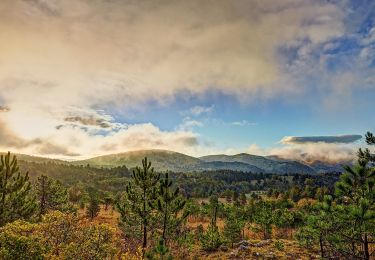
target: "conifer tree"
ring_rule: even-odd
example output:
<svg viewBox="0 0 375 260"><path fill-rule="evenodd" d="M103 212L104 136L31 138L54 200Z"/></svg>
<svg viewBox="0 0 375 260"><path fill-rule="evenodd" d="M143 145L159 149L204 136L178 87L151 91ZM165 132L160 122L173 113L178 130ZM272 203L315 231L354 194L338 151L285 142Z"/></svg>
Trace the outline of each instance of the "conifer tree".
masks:
<svg viewBox="0 0 375 260"><path fill-rule="evenodd" d="M211 196L209 200L209 204L211 219L210 223L206 232L201 236L200 241L203 249L207 251L210 251L215 250L223 243L223 239L219 231L217 224L217 217L219 206L218 196Z"/></svg>
<svg viewBox="0 0 375 260"><path fill-rule="evenodd" d="M1 160L0 165L0 227L5 225L7 223L19 219L28 219L34 214L36 207L35 198L32 194L28 173L24 174L20 172L18 165L16 156L11 156L10 151L5 155L1 155L0 160Z"/></svg>
<svg viewBox="0 0 375 260"><path fill-rule="evenodd" d="M241 238L241 234L243 226L243 224L237 216L231 212L230 212L225 221L224 231L224 235L226 239L230 242L232 249L234 243L239 241Z"/></svg>
<svg viewBox="0 0 375 260"><path fill-rule="evenodd" d="M187 216L187 214L183 214L180 218L177 214L182 211L186 203L186 201L179 196L179 190L178 186L174 191L171 190L172 186L172 181L169 180L169 173L165 173L165 178L160 181L160 185L158 193L159 197L157 201L157 208L159 212L161 212L163 218L162 240L166 246L167 244L167 239L170 234L172 230L176 230L179 225Z"/></svg>
<svg viewBox="0 0 375 260"><path fill-rule="evenodd" d="M36 185L36 191L38 199L39 217L40 217L44 214L49 210L58 210L64 212L70 212L74 211L74 207L72 203L69 202L69 195L67 189L58 181L48 177L42 174L38 179Z"/></svg>
<svg viewBox="0 0 375 260"><path fill-rule="evenodd" d="M334 208L332 196L326 195L321 202L316 205L311 213L307 216L306 225L300 229L296 235L297 240L301 242L301 244L306 246L310 248L317 243L319 244L320 254L323 259L328 256L327 247L329 247L329 241L335 239L335 230L339 228L340 225L338 219L339 212Z"/></svg>
<svg viewBox="0 0 375 260"><path fill-rule="evenodd" d="M365 259L370 259L370 251L369 246L370 242L370 238L374 237L375 233L375 173L374 168L368 167L369 161L365 158L359 157L358 164L353 167L345 166L346 173L340 176L340 181L337 182L335 191L337 196L343 199L344 214L343 217L344 222L346 222L348 227L352 227L353 229L345 234L350 244L356 244L359 242L361 248L359 255ZM357 257L356 249L352 249L352 256Z"/></svg>
<svg viewBox="0 0 375 260"><path fill-rule="evenodd" d="M157 191L156 189L160 178L160 174L157 174L151 166L151 162L147 161L147 157L142 160L142 167L137 166L133 173L131 182L126 186L126 196L125 201L116 204L120 213L122 222L132 226L138 226L139 222L141 224L143 240L142 246L144 254L148 244L148 235L150 222L152 218L152 214L153 206L156 200ZM128 221L129 215L134 221L130 222Z"/></svg>
<svg viewBox="0 0 375 260"><path fill-rule="evenodd" d="M86 215L92 220L97 216L100 210L100 206L99 199L98 199L96 194L92 193L90 193L89 196L89 204L86 211Z"/></svg>

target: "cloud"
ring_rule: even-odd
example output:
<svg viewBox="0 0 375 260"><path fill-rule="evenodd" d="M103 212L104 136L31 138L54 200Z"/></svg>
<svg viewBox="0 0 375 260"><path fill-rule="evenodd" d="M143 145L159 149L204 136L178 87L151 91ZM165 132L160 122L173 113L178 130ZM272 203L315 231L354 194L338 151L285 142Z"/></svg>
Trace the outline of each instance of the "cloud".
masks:
<svg viewBox="0 0 375 260"><path fill-rule="evenodd" d="M8 39L0 43L0 78L3 98L12 102L37 102L55 106L47 101L54 97L58 105L73 105L92 106L110 103L120 106L130 106L149 100L166 102L181 92L195 95L214 90L240 97L270 97L284 93L295 94L295 89L282 82L284 75L279 58L279 48L283 46L303 46L306 41L312 48L344 34L344 15L341 7L328 3L317 3L306 0L296 3L290 0L282 1L239 1L232 3L224 0L212 1L167 1L161 0L149 2L129 1L96 1L74 0L58 1L28 0L2 0L0 6L0 37Z"/></svg>
<svg viewBox="0 0 375 260"><path fill-rule="evenodd" d="M340 163L344 162L353 161L356 155L357 147L349 144L338 143L304 143L303 144L287 146L279 148L274 148L269 150L268 153L271 155L276 155L282 158L296 160L301 161L307 163L312 163L318 161L326 162L331 163Z"/></svg>
<svg viewBox="0 0 375 260"><path fill-rule="evenodd" d="M194 120L184 122L185 126L174 131L164 131L152 124L129 125L115 120L108 111L122 111L129 107L142 108L150 101L165 104L179 96L195 97L207 93L221 93L234 96L241 100L265 99L283 96L291 98L307 91L309 87L300 75L323 75L322 79L327 82L337 82L331 92L349 92L353 84L339 89L341 78L333 79L320 71L329 61L328 55L323 57L315 54L326 44L345 35L346 6L323 1L295 0L276 1L272 0L253 1L241 0L233 2L224 0L192 1L146 1L26 0L1 0L0 5L0 38L8 40L0 42L0 100L13 109L1 112L2 134L7 139L0 144L2 149L10 148L32 153L90 155L103 152L113 152L144 148L165 148L190 153L204 150L199 144L198 135L190 130L201 123ZM349 75L351 84L360 78L367 79L367 86L371 86L373 74L362 65L353 75ZM191 116L197 116L213 111L214 106L198 106L191 109ZM369 34L363 41L368 48L373 36ZM364 58L354 64L367 64ZM370 49L361 56L373 53ZM295 51L297 59L290 58ZM242 121L235 125L247 124ZM341 70L337 75L344 75Z"/></svg>
<svg viewBox="0 0 375 260"><path fill-rule="evenodd" d="M55 129L53 133L43 138L38 138L26 139L19 136L8 128L0 121L0 150L10 150L14 152L24 153L38 155L47 155L62 158L86 158L91 156L112 153L116 153L134 150L145 149L163 149L179 151L183 151L192 154L199 150L199 141L197 135L189 131L178 130L174 131L163 131L150 123L144 124L128 125L127 128L123 128L99 134L100 130L95 133L93 129L89 131L83 128L67 125L59 129Z"/></svg>
<svg viewBox="0 0 375 260"><path fill-rule="evenodd" d="M286 136L279 141L286 146L269 149L268 153L272 155L276 155L283 158L297 160L309 163L320 161L332 163L335 163L351 161L355 158L359 144L354 144L363 137L360 135L336 135L332 136L306 136L302 137L290 136Z"/></svg>
<svg viewBox="0 0 375 260"><path fill-rule="evenodd" d="M70 152L65 146L55 144L51 142L44 139L40 139L38 138L29 140L21 138L11 131L4 123L5 122L0 121L0 149L4 151L5 150L13 150L20 151L25 150L32 151L39 154L48 155L78 156L80 154Z"/></svg>
<svg viewBox="0 0 375 260"><path fill-rule="evenodd" d="M1 106L0 104L0 112L9 112L10 110L10 108L6 106Z"/></svg>
<svg viewBox="0 0 375 260"><path fill-rule="evenodd" d="M214 108L213 104L212 106L204 107L206 106L195 106L190 109L190 113L195 116L198 116L202 114L206 114L212 112Z"/></svg>
<svg viewBox="0 0 375 260"><path fill-rule="evenodd" d="M203 125L203 123L199 121L189 118L191 117L187 117L185 118L184 118L182 123L179 125L178 129L182 130L183 131L191 130L195 127L202 127Z"/></svg>
<svg viewBox="0 0 375 260"><path fill-rule="evenodd" d="M361 139L363 137L360 135L339 135L335 136L307 136L303 137L289 136L283 137L280 141L280 143L287 144L295 144L316 143L346 143L344 144L352 143Z"/></svg>
<svg viewBox="0 0 375 260"><path fill-rule="evenodd" d="M239 126L253 126L258 125L257 123L246 121L248 120L243 120L239 121L235 121L231 123L232 125Z"/></svg>

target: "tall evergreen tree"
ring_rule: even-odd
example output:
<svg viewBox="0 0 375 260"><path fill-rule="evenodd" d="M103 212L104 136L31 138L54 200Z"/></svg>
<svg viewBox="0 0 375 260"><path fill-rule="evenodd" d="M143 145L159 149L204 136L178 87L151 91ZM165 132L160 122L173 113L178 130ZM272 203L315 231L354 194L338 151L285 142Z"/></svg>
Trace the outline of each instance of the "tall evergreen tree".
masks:
<svg viewBox="0 0 375 260"><path fill-rule="evenodd" d="M0 167L0 227L5 225L7 223L19 219L25 219L30 218L34 214L36 207L35 198L32 194L28 173L24 174L20 172L18 165L16 156L11 156L10 151L5 155L1 155L0 160L1 160Z"/></svg>
<svg viewBox="0 0 375 260"><path fill-rule="evenodd" d="M172 181L170 181L168 173L166 173L164 178L160 182L159 192L159 197L157 201L157 208L159 212L161 212L163 219L162 224L163 222L162 233L162 240L166 246L167 244L167 239L170 234L172 230L176 230L182 220L186 218L188 214L184 214L179 217L178 213L182 211L185 205L186 201L179 196L179 190L178 186L173 192L172 189Z"/></svg>
<svg viewBox="0 0 375 260"><path fill-rule="evenodd" d="M351 254L354 258L358 256L366 259L370 259L370 248L369 250L370 238L375 237L375 173L374 168L368 167L369 161L359 157L358 164L353 167L345 166L346 173L341 176L339 181L336 185L335 191L337 196L342 199L344 210L343 220L350 228L349 230L345 229L345 238L351 245L359 244L360 250L358 250L356 246L352 247Z"/></svg>
<svg viewBox="0 0 375 260"><path fill-rule="evenodd" d="M36 192L37 192L39 212L38 213L40 218L44 214L49 210L58 210L64 212L74 211L74 207L72 203L69 202L69 195L67 189L63 187L61 183L55 180L44 175L41 175L38 179L36 185Z"/></svg>
<svg viewBox="0 0 375 260"><path fill-rule="evenodd" d="M225 220L225 224L223 233L225 238L226 238L231 245L232 249L234 243L239 241L241 238L241 234L243 227L243 222L238 218L234 212L230 212Z"/></svg>
<svg viewBox="0 0 375 260"><path fill-rule="evenodd" d="M138 225L140 221L136 221L133 223L129 223L128 219L129 215L136 219L140 219L142 227L143 244L142 242L143 254L148 244L148 236L150 220L152 219L152 214L153 206L156 200L157 190L157 185L160 178L160 174L157 174L151 166L151 162L147 161L147 157L142 160L142 167L137 166L133 173L131 182L126 186L126 196L125 201L116 204L120 213L122 222L131 225Z"/></svg>
<svg viewBox="0 0 375 260"><path fill-rule="evenodd" d="M98 198L96 194L92 193L89 193L89 203L86 210L86 215L92 220L99 214L100 208L100 203Z"/></svg>

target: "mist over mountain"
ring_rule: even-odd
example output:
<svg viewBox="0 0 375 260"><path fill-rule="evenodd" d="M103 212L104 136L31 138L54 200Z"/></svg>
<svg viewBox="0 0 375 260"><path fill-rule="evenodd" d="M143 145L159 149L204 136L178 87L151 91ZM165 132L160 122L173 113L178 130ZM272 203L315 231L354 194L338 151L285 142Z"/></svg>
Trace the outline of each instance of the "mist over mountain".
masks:
<svg viewBox="0 0 375 260"><path fill-rule="evenodd" d="M140 164L141 160L146 156L152 162L155 169L161 171L178 171L182 172L195 171L216 170L223 169L261 173L275 173L279 174L290 173L302 173L311 174L334 171L341 171L339 165L333 166L322 162L318 164L308 165L301 162L291 160L287 160L274 157L267 157L254 155L243 153L235 155L211 155L198 158L175 152L166 150L141 150L128 152L101 156L79 161L72 162L76 165L85 165L89 164L92 167L115 167L125 165L130 169Z"/></svg>
<svg viewBox="0 0 375 260"><path fill-rule="evenodd" d="M334 164L327 163L322 161L317 161L310 164L292 160L283 159L276 156L261 156L244 153L233 155L224 155L224 154L195 157L172 151L155 149L153 150L141 150L100 156L78 161L68 161L46 158L21 154L17 154L18 160L23 161L39 163L53 162L59 164L90 166L96 168L112 168L122 166L129 168L133 168L140 165L143 158L147 157L152 162L152 166L158 171L190 172L195 171L229 170L258 173L274 173L278 174L293 173L313 174L331 172L341 172L343 165L351 163L345 162Z"/></svg>

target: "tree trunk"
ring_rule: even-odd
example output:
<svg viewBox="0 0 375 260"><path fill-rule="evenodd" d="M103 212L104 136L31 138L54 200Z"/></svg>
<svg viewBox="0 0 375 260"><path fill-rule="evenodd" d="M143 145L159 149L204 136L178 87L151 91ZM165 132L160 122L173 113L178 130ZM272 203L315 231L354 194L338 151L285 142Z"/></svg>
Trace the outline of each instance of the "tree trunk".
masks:
<svg viewBox="0 0 375 260"><path fill-rule="evenodd" d="M166 244L166 232L167 220L168 204L166 204L165 207L164 217L163 230L162 238L163 240L165 246Z"/></svg>
<svg viewBox="0 0 375 260"><path fill-rule="evenodd" d="M319 239L319 243L320 247L321 257L324 258L325 256L323 242L322 236L320 236Z"/></svg>
<svg viewBox="0 0 375 260"><path fill-rule="evenodd" d="M147 227L146 204L146 191L144 188L143 193L143 246L142 244L143 251L143 255L145 252L146 247L147 249Z"/></svg>
<svg viewBox="0 0 375 260"><path fill-rule="evenodd" d="M41 176L41 193L40 204L40 208L39 217L41 218L42 216L45 212L45 202L46 204L45 199L45 180L44 176Z"/></svg>
<svg viewBox="0 0 375 260"><path fill-rule="evenodd" d="M369 248L368 243L369 245L367 234L366 232L364 235L364 248L365 260L369 260L370 259Z"/></svg>

